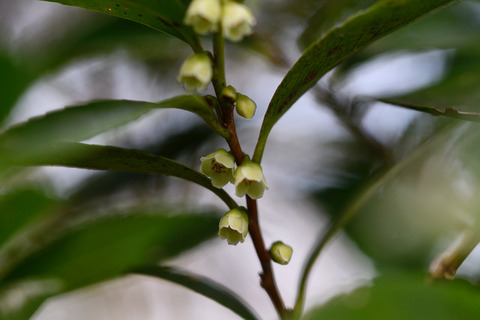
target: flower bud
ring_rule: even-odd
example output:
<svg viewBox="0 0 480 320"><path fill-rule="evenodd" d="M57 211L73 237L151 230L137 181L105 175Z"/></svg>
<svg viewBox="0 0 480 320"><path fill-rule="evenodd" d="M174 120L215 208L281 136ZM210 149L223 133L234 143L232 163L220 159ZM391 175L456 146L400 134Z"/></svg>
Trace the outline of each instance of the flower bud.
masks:
<svg viewBox="0 0 480 320"><path fill-rule="evenodd" d="M188 57L184 62L181 67L180 72L178 76L178 81L184 84L186 90L205 90L212 78L213 73L212 68L212 63L211 59L207 53L200 53L198 54L194 54Z"/></svg>
<svg viewBox="0 0 480 320"><path fill-rule="evenodd" d="M184 24L192 26L195 32L200 35L205 35L210 32L214 32L218 31L218 27L221 17L221 5L220 0L192 0L187 10L184 20Z"/></svg>
<svg viewBox="0 0 480 320"><path fill-rule="evenodd" d="M275 262L284 265L288 264L291 258L293 251L293 249L289 246L280 241L276 241L278 242L273 243L269 251L271 259Z"/></svg>
<svg viewBox="0 0 480 320"><path fill-rule="evenodd" d="M258 199L262 197L265 189L269 189L261 167L258 163L253 162L246 158L243 162L235 171L235 180L236 194L238 197L242 197L246 194L253 199Z"/></svg>
<svg viewBox="0 0 480 320"><path fill-rule="evenodd" d="M238 114L242 117L247 119L251 119L254 115L256 110L256 106L255 102L248 97L244 95L237 93L236 106L236 110Z"/></svg>
<svg viewBox="0 0 480 320"><path fill-rule="evenodd" d="M211 182L213 186L217 188L221 188L229 182L234 182L234 169L235 163L234 156L225 150L224 149L220 149L206 156L201 158L201 166L200 171L211 178Z"/></svg>
<svg viewBox="0 0 480 320"><path fill-rule="evenodd" d="M238 41L242 40L246 36L252 34L253 31L252 28L256 21L252 13L249 8L244 5L234 1L229 1L223 6L222 19L222 27L224 32L224 36L228 39L232 41Z"/></svg>
<svg viewBox="0 0 480 320"><path fill-rule="evenodd" d="M230 210L224 217L222 217L219 223L219 230L218 234L220 238L227 240L228 244L235 245L239 242L243 243L248 233L248 225L249 221L246 212L238 208Z"/></svg>

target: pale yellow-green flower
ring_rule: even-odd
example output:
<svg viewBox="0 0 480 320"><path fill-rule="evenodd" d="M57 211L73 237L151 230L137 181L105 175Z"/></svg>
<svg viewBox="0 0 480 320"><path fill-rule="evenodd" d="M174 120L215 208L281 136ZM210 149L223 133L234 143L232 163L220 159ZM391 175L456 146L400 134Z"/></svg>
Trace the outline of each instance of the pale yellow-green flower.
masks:
<svg viewBox="0 0 480 320"><path fill-rule="evenodd" d="M224 34L226 38L232 41L241 41L244 37L253 33L252 27L256 22L255 18L249 8L244 5L234 1L229 1L224 4L222 13L222 17L221 21Z"/></svg>
<svg viewBox="0 0 480 320"><path fill-rule="evenodd" d="M254 115L256 110L256 106L255 102L248 97L242 94L238 93L237 92L236 99L236 110L238 114L242 117L247 119L251 119Z"/></svg>
<svg viewBox="0 0 480 320"><path fill-rule="evenodd" d="M269 189L269 187L264 176L263 171L260 165L247 159L245 159L243 163L235 170L235 180L236 194L238 197L242 197L246 194L253 199L258 199L262 197L264 193L265 189Z"/></svg>
<svg viewBox="0 0 480 320"><path fill-rule="evenodd" d="M206 53L198 53L190 56L185 60L180 69L180 71L177 80L185 85L185 89L190 90L205 90L212 78L213 73L212 68L212 62L210 56Z"/></svg>
<svg viewBox="0 0 480 320"><path fill-rule="evenodd" d="M248 225L249 221L246 212L238 208L236 208L229 211L226 215L222 217L219 223L219 230L218 234L220 238L227 240L228 244L235 245L239 242L243 243L248 233Z"/></svg>
<svg viewBox="0 0 480 320"><path fill-rule="evenodd" d="M218 31L218 29L222 13L221 3L220 0L192 0L187 10L184 20L184 24L192 26L195 32L200 35L205 35L210 32L214 32Z"/></svg>
<svg viewBox="0 0 480 320"><path fill-rule="evenodd" d="M200 171L204 174L210 177L212 185L217 188L221 188L229 182L234 182L234 169L235 163L234 156L225 150L224 149L220 149L206 156L201 158L201 164Z"/></svg>
<svg viewBox="0 0 480 320"><path fill-rule="evenodd" d="M293 249L289 246L280 241L276 241L278 242L273 243L270 249L270 256L273 261L278 263L284 265L288 264L291 259L293 253Z"/></svg>

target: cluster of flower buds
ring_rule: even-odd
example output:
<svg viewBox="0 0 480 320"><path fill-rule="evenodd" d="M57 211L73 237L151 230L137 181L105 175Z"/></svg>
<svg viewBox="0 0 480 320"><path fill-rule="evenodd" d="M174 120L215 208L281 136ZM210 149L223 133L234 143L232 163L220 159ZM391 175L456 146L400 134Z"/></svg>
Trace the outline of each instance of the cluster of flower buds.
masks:
<svg viewBox="0 0 480 320"><path fill-rule="evenodd" d="M253 32L252 28L256 21L250 9L244 5L233 0L192 0L186 11L184 19L185 24L191 26L198 35L205 35L221 31L222 29L224 37L232 41L239 41ZM212 61L210 56L207 52L194 54L187 58L181 67L178 77L178 81L184 84L186 90L205 90L212 78L213 73L212 68ZM239 100L243 101L239 105L247 105L239 110L239 114L247 118L251 118L254 114L255 104L246 97Z"/></svg>
<svg viewBox="0 0 480 320"><path fill-rule="evenodd" d="M252 13L249 8L242 4L232 0L192 0L186 12L184 23L192 27L197 34L201 35L205 35L211 32L217 32L221 28L226 38L232 41L239 41L253 32L252 28L256 21Z"/></svg>
<svg viewBox="0 0 480 320"><path fill-rule="evenodd" d="M236 191L236 195L240 197L247 195L253 199L258 199L263 196L265 189L269 189L269 187L264 176L262 168L258 163L252 162L246 155L242 164L234 170L235 162L234 156L230 153L223 149L220 149L206 156L201 158L201 164L200 171L211 179L211 182L214 187L221 188L230 182L235 184Z"/></svg>

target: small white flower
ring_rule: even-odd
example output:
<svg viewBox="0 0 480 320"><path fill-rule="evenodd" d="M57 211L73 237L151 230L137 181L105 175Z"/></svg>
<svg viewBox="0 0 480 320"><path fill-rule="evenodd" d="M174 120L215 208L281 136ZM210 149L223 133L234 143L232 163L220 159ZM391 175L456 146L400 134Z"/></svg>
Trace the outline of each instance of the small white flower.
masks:
<svg viewBox="0 0 480 320"><path fill-rule="evenodd" d="M177 80L184 84L186 90L205 90L212 78L213 73L212 68L212 63L211 59L207 53L198 53L190 56L185 60L181 67Z"/></svg>
<svg viewBox="0 0 480 320"><path fill-rule="evenodd" d="M205 35L210 32L214 32L218 31L218 28L221 17L221 5L220 0L193 0L187 9L184 20L184 24L192 26L195 32L200 35Z"/></svg>
<svg viewBox="0 0 480 320"><path fill-rule="evenodd" d="M289 246L280 241L276 241L278 242L273 243L270 249L270 255L272 260L280 264L284 265L288 264L291 259L293 253L293 249Z"/></svg>
<svg viewBox="0 0 480 320"><path fill-rule="evenodd" d="M244 95L237 93L236 106L236 110L238 114L242 117L247 119L251 119L254 115L256 110L256 106L255 102L248 97Z"/></svg>
<svg viewBox="0 0 480 320"><path fill-rule="evenodd" d="M222 27L224 32L224 36L228 39L232 41L240 41L244 37L253 33L252 27L256 22L255 18L249 8L242 4L238 3L234 1L229 1L223 6L222 19Z"/></svg>
<svg viewBox="0 0 480 320"><path fill-rule="evenodd" d="M218 234L220 238L227 240L228 244L235 245L239 242L243 243L248 233L248 224L249 222L247 214L242 210L237 208L231 210L223 217L221 219L219 223L219 230Z"/></svg>
<svg viewBox="0 0 480 320"><path fill-rule="evenodd" d="M211 178L211 182L213 186L217 188L221 188L229 182L234 182L234 169L235 163L234 156L225 150L224 149L220 149L206 156L201 158L201 166L200 171Z"/></svg>
<svg viewBox="0 0 480 320"><path fill-rule="evenodd" d="M264 193L265 189L270 189L263 174L263 171L260 165L247 159L245 159L243 163L235 170L235 180L236 194L238 197L242 197L246 194L253 199L258 199L262 197Z"/></svg>

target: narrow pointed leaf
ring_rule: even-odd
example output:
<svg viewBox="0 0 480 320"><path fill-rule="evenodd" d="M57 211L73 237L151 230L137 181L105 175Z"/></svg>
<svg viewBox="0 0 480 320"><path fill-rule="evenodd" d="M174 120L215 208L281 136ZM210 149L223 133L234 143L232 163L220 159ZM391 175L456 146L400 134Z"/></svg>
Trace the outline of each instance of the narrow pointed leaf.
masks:
<svg viewBox="0 0 480 320"><path fill-rule="evenodd" d="M45 0L43 1L55 2L66 5L74 6L103 13L125 19L131 20L150 27L157 30L164 32L188 43L195 49L201 48L198 38L193 32L191 28L184 26L182 22L186 9L185 4L179 0L85 0L81 1L73 0Z"/></svg>
<svg viewBox="0 0 480 320"><path fill-rule="evenodd" d="M306 28L300 36L297 42L298 45L303 52L306 48L311 44L319 39L332 28L346 20L357 13L364 10L376 2L376 0L326 0L320 2L319 6L315 13L309 18Z"/></svg>
<svg viewBox="0 0 480 320"><path fill-rule="evenodd" d="M201 276L179 271L172 268L159 266L152 266L148 267L142 267L134 269L132 272L157 277L183 286L207 297L215 301L239 315L244 319L251 320L259 319L251 309L237 295L227 288L207 278Z"/></svg>
<svg viewBox="0 0 480 320"><path fill-rule="evenodd" d="M336 66L350 56L367 45L393 31L412 22L422 16L435 10L460 2L460 0L436 0L428 1L406 0L399 1L381 0L365 11L353 17L340 26L331 30L321 39L317 42L312 44L297 61L287 74L277 89L268 107L263 123L253 159L256 163L261 161L267 138L274 125L306 91L316 84L319 79Z"/></svg>
<svg viewBox="0 0 480 320"><path fill-rule="evenodd" d="M119 100L94 102L86 105L70 107L31 119L24 123L15 126L0 134L0 151L6 160L12 152L15 158L23 157L28 158L34 158L45 153L44 148L52 143L81 141L134 120L154 109L167 108L175 108L190 111L200 116L215 130L220 133L225 134L217 123L212 109L203 98L195 96L180 96L156 103L137 101Z"/></svg>
<svg viewBox="0 0 480 320"><path fill-rule="evenodd" d="M396 106L418 111L430 114L434 116L443 116L466 121L476 122L480 122L480 113L458 111L456 108L450 107L443 109L436 108L431 106L422 106L404 103L393 100L387 99L379 99L378 101L382 102Z"/></svg>
<svg viewBox="0 0 480 320"><path fill-rule="evenodd" d="M229 208L239 207L236 203L224 190L213 187L210 180L203 174L184 165L167 158L136 150L132 150L115 147L107 146L90 145L78 143L62 143L44 149L44 154L34 159L29 160L10 158L8 163L16 165L38 166L39 165L72 167L96 170L104 170L119 171L152 174L158 174L180 178L200 185L212 191L224 201Z"/></svg>
<svg viewBox="0 0 480 320"><path fill-rule="evenodd" d="M147 175L139 173L121 172L118 171L114 172L110 171L96 174L87 180L75 193L70 196L70 201L81 204L85 201L95 201L116 193L122 190L130 190L134 189L139 190L146 188L154 182L160 189L168 179L160 179L155 175ZM194 154L201 154L201 148L216 138L215 134L201 123L197 123L184 129L179 132L168 132L164 135L151 139L147 145L142 141L129 147L132 149L136 149L140 150L172 159L176 159L188 155L189 159Z"/></svg>

